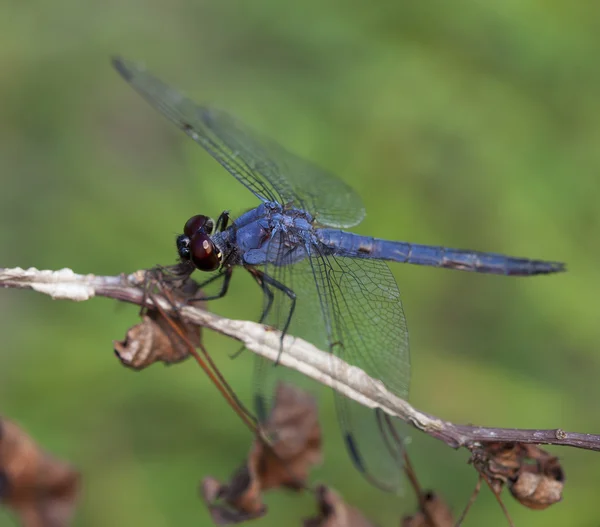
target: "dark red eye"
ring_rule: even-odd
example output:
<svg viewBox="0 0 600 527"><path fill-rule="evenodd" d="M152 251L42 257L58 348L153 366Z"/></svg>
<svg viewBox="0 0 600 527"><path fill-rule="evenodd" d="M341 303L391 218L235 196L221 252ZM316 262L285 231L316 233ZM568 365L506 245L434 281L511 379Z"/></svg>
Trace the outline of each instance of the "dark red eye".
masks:
<svg viewBox="0 0 600 527"><path fill-rule="evenodd" d="M211 234L213 230L214 224L213 220L207 216L201 215L195 215L190 218L186 223L184 227L184 234L191 238L198 230L203 229L207 234Z"/></svg>
<svg viewBox="0 0 600 527"><path fill-rule="evenodd" d="M208 235L202 232L197 232L191 239L189 244L190 258L192 262L199 270L206 271L214 271L220 266L220 260L217 247L215 245Z"/></svg>

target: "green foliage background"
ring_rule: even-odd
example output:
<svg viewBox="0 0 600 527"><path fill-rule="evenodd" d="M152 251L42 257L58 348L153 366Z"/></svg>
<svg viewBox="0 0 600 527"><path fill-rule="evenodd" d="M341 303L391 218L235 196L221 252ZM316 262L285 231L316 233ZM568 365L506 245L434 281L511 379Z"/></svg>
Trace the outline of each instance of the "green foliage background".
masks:
<svg viewBox="0 0 600 527"><path fill-rule="evenodd" d="M197 146L146 105L111 69L108 56L116 53L146 63L152 71L198 100L216 103L295 151L338 173L362 194L369 214L356 231L382 237L567 261L569 274L529 279L494 277L398 265L394 266L411 332L413 375L412 402L423 410L460 423L600 432L599 215L600 125L598 7L595 2L522 0L398 2L255 2L175 1L76 2L72 0L0 3L0 267L71 268L80 273L112 274L175 262L174 237L190 214L217 214L226 207L237 214L257 202ZM208 525L208 517L196 494L197 482L207 473L225 479L245 457L251 438L193 363L135 373L120 367L111 346L136 320L136 310L101 298L81 305L54 301L33 292L4 290L0 292L0 412L22 424L45 448L75 463L84 474L85 484L76 524L88 526L144 525ZM507 497L507 506L518 525L598 525L599 456L591 452L557 448L568 476L564 502L543 512L527 511ZM330 396L323 399L327 459L314 478L330 484L382 525L398 525L398 517L415 509L414 498L385 495L367 486L350 466L336 431ZM476 480L465 454L416 433L410 450L423 485L439 491L458 512L465 504ZM254 525L296 525L315 510L310 498L277 492L267 496L270 514ZM207 333L206 343L237 390L250 394L249 357L229 361L237 343ZM232 317L255 318L259 304L253 284L239 276L231 295L210 308ZM494 499L484 490L465 525L506 525ZM12 525L11 516L1 511L0 525Z"/></svg>

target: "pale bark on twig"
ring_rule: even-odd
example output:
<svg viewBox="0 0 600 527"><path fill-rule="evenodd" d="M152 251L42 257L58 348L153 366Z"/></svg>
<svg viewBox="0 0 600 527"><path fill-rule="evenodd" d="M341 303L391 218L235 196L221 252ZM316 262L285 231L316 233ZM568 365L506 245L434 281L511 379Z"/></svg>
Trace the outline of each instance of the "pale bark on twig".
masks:
<svg viewBox="0 0 600 527"><path fill-rule="evenodd" d="M570 446L590 450L600 450L600 435L567 432L561 429L513 429L457 425L416 409L406 401L389 392L380 380L371 378L364 372L317 348L303 340L289 335L285 337L284 345L285 353L280 355L280 333L255 322L227 319L192 306L182 306L178 314L185 320L213 330L243 342L247 349L272 361L278 360L281 365L295 370L337 391L363 405L374 408L378 407L387 414L401 419L423 432L444 442L454 448L466 447L470 448L480 443L501 441ZM69 269L54 271L16 268L10 269L0 268L0 287L31 289L58 299L85 301L98 295L140 305L145 301L151 306L153 301L145 298L142 286L145 280L145 271L139 271L128 275L112 276L80 275ZM172 311L172 305L158 294L154 296L166 312Z"/></svg>

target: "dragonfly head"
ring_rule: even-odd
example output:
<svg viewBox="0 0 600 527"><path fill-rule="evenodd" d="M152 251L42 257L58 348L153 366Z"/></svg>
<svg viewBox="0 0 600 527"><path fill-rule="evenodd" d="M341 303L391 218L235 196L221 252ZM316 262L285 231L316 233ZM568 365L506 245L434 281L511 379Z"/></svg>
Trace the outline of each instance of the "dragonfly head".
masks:
<svg viewBox="0 0 600 527"><path fill-rule="evenodd" d="M215 270L220 266L222 255L210 237L214 228L214 223L212 219L203 215L196 215L189 219L184 226L184 233L178 236L176 242L178 252L182 261L190 261L197 269L210 272Z"/></svg>

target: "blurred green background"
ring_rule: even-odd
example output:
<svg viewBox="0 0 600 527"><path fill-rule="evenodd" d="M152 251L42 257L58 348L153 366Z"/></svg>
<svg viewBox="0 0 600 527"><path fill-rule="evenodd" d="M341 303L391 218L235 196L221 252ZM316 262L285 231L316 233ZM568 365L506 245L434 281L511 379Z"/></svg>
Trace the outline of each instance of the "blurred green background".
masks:
<svg viewBox="0 0 600 527"><path fill-rule="evenodd" d="M205 153L141 100L109 66L112 53L145 62L153 72L199 101L216 104L350 182L364 198L368 217L355 231L376 236L568 262L569 274L523 280L398 265L392 266L402 293L411 336L413 374L412 401L418 408L458 423L600 432L599 232L600 104L598 5L587 1L329 2L244 2L190 1L76 2L72 0L10 2L0 4L0 169L0 267L70 268L80 273L113 274L175 262L174 238L190 215L202 212L216 217L226 207L238 215L257 201ZM146 525L207 525L210 520L195 491L202 476L228 477L249 451L250 436L193 362L135 373L120 366L111 346L137 321L135 308L101 298L81 304L55 301L29 291L1 290L0 412L22 424L44 447L79 466L86 480L75 524L89 526ZM517 525L599 525L600 457L592 452L556 448L568 476L563 502L543 512L526 510L507 496L506 503ZM336 431L330 396L323 398L326 461L313 478L331 485L381 525L398 525L399 517L416 509L411 492L400 498L371 489L350 466ZM410 451L422 484L441 493L459 515L477 479L466 455L416 433ZM295 525L315 511L311 498L276 492L267 495L270 514L255 526ZM238 344L208 333L205 342L236 389L248 396L250 356L228 360ZM254 285L239 276L230 296L210 308L233 318L256 318L259 302ZM490 492L484 490L464 525L506 525ZM10 514L0 510L0 526L13 525Z"/></svg>

